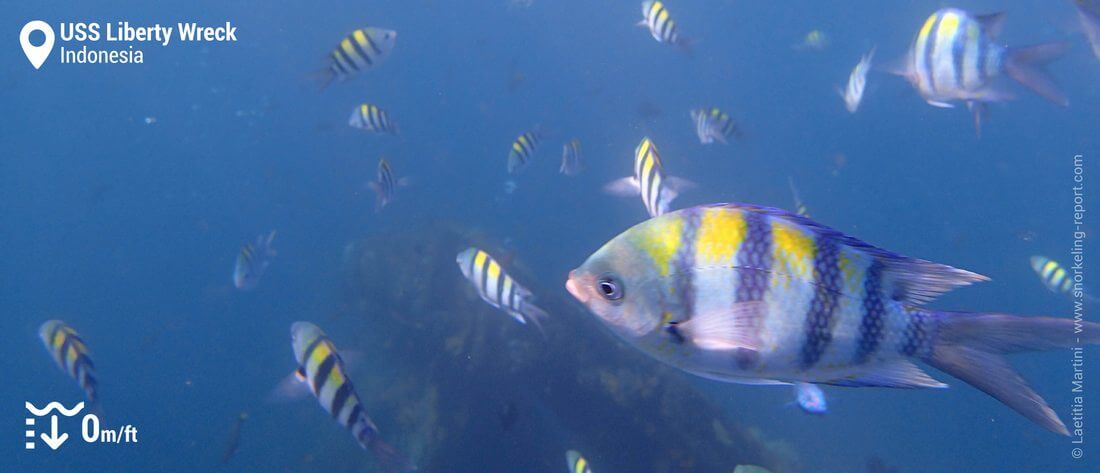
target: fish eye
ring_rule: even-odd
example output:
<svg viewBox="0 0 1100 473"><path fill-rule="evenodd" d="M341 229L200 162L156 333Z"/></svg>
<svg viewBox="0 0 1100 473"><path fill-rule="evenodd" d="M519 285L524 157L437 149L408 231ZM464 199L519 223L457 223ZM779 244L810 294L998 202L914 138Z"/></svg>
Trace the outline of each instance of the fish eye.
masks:
<svg viewBox="0 0 1100 473"><path fill-rule="evenodd" d="M606 299L612 301L617 301L623 299L623 286L619 278L610 273L606 273L600 276L596 285L601 296Z"/></svg>

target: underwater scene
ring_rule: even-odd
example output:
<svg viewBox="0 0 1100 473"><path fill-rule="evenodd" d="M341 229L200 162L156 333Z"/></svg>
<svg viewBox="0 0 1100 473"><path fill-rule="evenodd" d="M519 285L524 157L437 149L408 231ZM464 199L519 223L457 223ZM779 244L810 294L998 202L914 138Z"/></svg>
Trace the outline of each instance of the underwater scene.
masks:
<svg viewBox="0 0 1100 473"><path fill-rule="evenodd" d="M3 6L0 87L0 334L4 386L0 388L0 472L355 472L707 473L1100 472L1100 346L1090 246L1100 143L1100 0L911 1L571 0L228 2L117 2L8 2Z"/></svg>

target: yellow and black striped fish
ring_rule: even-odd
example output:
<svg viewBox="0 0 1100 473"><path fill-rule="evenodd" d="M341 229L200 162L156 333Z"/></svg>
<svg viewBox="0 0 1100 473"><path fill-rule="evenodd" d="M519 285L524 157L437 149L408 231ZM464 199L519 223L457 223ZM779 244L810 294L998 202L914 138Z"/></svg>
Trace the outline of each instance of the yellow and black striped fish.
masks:
<svg viewBox="0 0 1100 473"><path fill-rule="evenodd" d="M329 55L330 66L325 70L324 86L336 79L343 81L359 73L377 66L390 54L396 42L397 32L393 30L371 27L356 29L343 39L339 44Z"/></svg>
<svg viewBox="0 0 1100 473"><path fill-rule="evenodd" d="M1035 255L1030 258L1030 263L1032 268L1039 276L1045 286L1054 293L1068 293L1072 288L1072 280L1067 271L1057 262L1047 257Z"/></svg>
<svg viewBox="0 0 1100 473"><path fill-rule="evenodd" d="M388 468L415 469L414 465L394 448L382 441L377 427L368 415L360 398L347 375L344 363L332 342L318 326L308 322L296 322L291 325L292 347L299 366L295 373L299 380L306 384L325 410L342 426L348 429L362 447L373 452L381 463Z"/></svg>
<svg viewBox="0 0 1100 473"><path fill-rule="evenodd" d="M647 0L642 3L642 7L643 19L638 22L638 26L642 26L647 28L655 40L661 43L675 45L683 48L685 52L689 52L690 41L686 38L680 35L676 22L672 19L668 10L661 1Z"/></svg>
<svg viewBox="0 0 1100 473"><path fill-rule="evenodd" d="M60 368L75 380L84 391L90 403L94 406L98 404L98 385L95 376L94 365L90 358L88 349L85 343L75 330L61 320L49 320L41 325L39 329L39 335L49 353Z"/></svg>
<svg viewBox="0 0 1100 473"><path fill-rule="evenodd" d="M691 111L691 116L695 125L697 136L702 144L708 144L712 143L716 140L724 144L728 143L728 138L740 136L740 131L735 121L726 113L715 107L695 109Z"/></svg>
<svg viewBox="0 0 1100 473"><path fill-rule="evenodd" d="M667 212L670 204L678 195L682 191L694 186L692 182L678 178L665 176L659 152L655 144L646 136L635 150L634 172L633 176L623 178L612 182L605 186L605 191L614 195L627 196L641 195L645 208L651 217L659 216Z"/></svg>
<svg viewBox="0 0 1100 473"><path fill-rule="evenodd" d="M404 178L396 179L393 174L392 168L387 160L383 158L379 161L377 173L377 180L368 182L368 187L376 193L376 212L380 211L387 205L394 200L397 188L408 185L408 179Z"/></svg>
<svg viewBox="0 0 1100 473"><path fill-rule="evenodd" d="M516 173L529 162L542 138L542 134L539 127L535 127L532 131L526 132L516 138L512 144L507 163L508 172L512 175Z"/></svg>
<svg viewBox="0 0 1100 473"><path fill-rule="evenodd" d="M574 450L570 450L566 452L566 459L568 468L570 473L593 473L586 459L578 452Z"/></svg>
<svg viewBox="0 0 1100 473"><path fill-rule="evenodd" d="M532 321L541 331L540 319L547 317L546 312L533 304L534 296L529 290L520 285L504 271L499 263L483 250L471 247L457 254L456 261L462 273L475 287L481 299L494 307L502 310L522 324Z"/></svg>
<svg viewBox="0 0 1100 473"><path fill-rule="evenodd" d="M974 114L975 126L980 130L986 103L1004 101L1012 98L1012 94L996 85L995 80L1002 72L1050 101L1065 106L1069 102L1042 67L1063 54L1069 48L1067 43L1048 43L1022 48L1011 48L1000 44L997 39L1006 16L1002 13L977 15L955 8L944 8L933 13L918 31L903 67L892 71L907 78L929 105L950 108L958 101L966 102Z"/></svg>
<svg viewBox="0 0 1100 473"><path fill-rule="evenodd" d="M351 127L371 132L379 133L384 132L397 135L398 131L396 125L390 118L387 112L380 108L372 104L364 104L365 103L354 108L348 122Z"/></svg>
<svg viewBox="0 0 1100 473"><path fill-rule="evenodd" d="M562 162L560 167L559 172L568 176L573 176L581 172L582 168L580 154L581 156L581 147L579 139L572 139L563 146Z"/></svg>

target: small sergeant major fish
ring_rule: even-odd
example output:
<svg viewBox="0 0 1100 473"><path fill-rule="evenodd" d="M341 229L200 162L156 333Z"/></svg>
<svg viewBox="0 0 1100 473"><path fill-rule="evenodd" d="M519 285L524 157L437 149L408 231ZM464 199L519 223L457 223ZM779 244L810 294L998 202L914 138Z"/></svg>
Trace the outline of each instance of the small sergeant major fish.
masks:
<svg viewBox="0 0 1100 473"><path fill-rule="evenodd" d="M593 473L586 459L576 450L568 450L566 453L566 460L569 473Z"/></svg>
<svg viewBox="0 0 1100 473"><path fill-rule="evenodd" d="M711 144L716 140L724 144L728 143L728 138L740 136L740 133L737 124L728 114L715 107L695 109L690 112L696 131L698 138L702 144Z"/></svg>
<svg viewBox="0 0 1100 473"><path fill-rule="evenodd" d="M357 74L378 66L389 56L396 42L397 31L374 27L358 28L342 39L338 46L329 54L330 65L323 72L324 87L328 85L332 80L337 79L343 81Z"/></svg>
<svg viewBox="0 0 1100 473"><path fill-rule="evenodd" d="M603 245L567 277L566 289L612 331L630 345L670 366L717 381L752 384L785 384L801 382L857 387L946 388L914 362L921 362L976 387L1047 430L1066 436L1069 432L1054 410L1013 370L1005 355L1100 343L1100 324L1067 318L1018 316L996 313L944 311L925 307L943 292L989 279L979 274L886 251L811 220L780 209L733 203L698 206L671 212L635 225Z"/></svg>
<svg viewBox="0 0 1100 473"><path fill-rule="evenodd" d="M291 325L292 346L298 366L295 374L299 381L306 384L324 409L342 426L346 428L363 448L371 451L383 466L390 469L416 470L415 465L394 448L382 440L378 429L367 413L361 400L347 374L343 361L332 342L318 326L308 322L296 322Z"/></svg>
<svg viewBox="0 0 1100 473"><path fill-rule="evenodd" d="M397 136L398 132L396 125L390 118L388 113L375 105L365 103L356 107L353 110L348 122L350 127L370 132L379 133L386 132Z"/></svg>
<svg viewBox="0 0 1100 473"><path fill-rule="evenodd" d="M798 51L805 51L809 50L816 51L822 51L828 47L829 41L828 35L820 30L815 29L807 33L803 38L801 42L793 46L794 49Z"/></svg>
<svg viewBox="0 0 1100 473"><path fill-rule="evenodd" d="M1042 256L1032 256L1030 259L1030 264L1033 270L1038 274L1044 285L1051 291L1058 294L1069 293L1073 286L1073 281L1066 270L1057 262L1049 258Z"/></svg>
<svg viewBox="0 0 1100 473"><path fill-rule="evenodd" d="M827 411L827 405L824 393L820 387L811 383L799 382L794 384L795 403L806 413L818 415L824 415Z"/></svg>
<svg viewBox="0 0 1100 473"><path fill-rule="evenodd" d="M481 299L493 307L502 310L521 324L531 321L541 330L540 319L547 318L547 313L533 304L534 296L530 291L517 283L511 276L506 273L498 262L484 250L471 247L457 254L456 261L464 277L472 283Z"/></svg>
<svg viewBox="0 0 1100 473"><path fill-rule="evenodd" d="M88 348L83 340L74 329L64 322L59 320L49 320L40 326L38 333L45 347L61 370L73 378L84 391L87 398L93 408L98 405L99 399L94 365L90 357Z"/></svg>
<svg viewBox="0 0 1100 473"><path fill-rule="evenodd" d="M1041 67L1062 55L1069 48L1067 43L1047 43L1021 48L1005 47L997 40L1005 19L1004 12L978 16L956 8L945 8L932 13L917 33L903 66L891 68L891 72L906 77L926 102L933 106L949 108L959 101L966 102L974 115L975 126L979 133L987 103L1005 101L1012 98L1012 94L996 85L994 80L1003 73L1054 103L1064 106L1068 104L1067 98Z"/></svg>
<svg viewBox="0 0 1100 473"><path fill-rule="evenodd" d="M1078 12L1079 20L1092 51L1095 57L1100 59L1100 0L1074 0L1075 6Z"/></svg>
<svg viewBox="0 0 1100 473"><path fill-rule="evenodd" d="M579 139L573 139L563 145L562 161L559 172L568 176L573 176L581 172L582 168L580 160L581 151L580 149L581 145Z"/></svg>
<svg viewBox="0 0 1100 473"><path fill-rule="evenodd" d="M515 174L529 162L542 138L541 128L536 126L533 130L524 133L517 137L512 143L507 162L508 174Z"/></svg>
<svg viewBox="0 0 1100 473"><path fill-rule="evenodd" d="M639 21L637 25L648 29L654 39L660 43L678 46L685 52L690 54L691 41L680 34L676 22L672 19L668 10L661 1L647 0L642 3L643 19Z"/></svg>
<svg viewBox="0 0 1100 473"><path fill-rule="evenodd" d="M641 195L645 207L650 216L658 216L668 211L668 207L680 192L694 186L692 182L678 178L665 176L659 152L656 146L647 136L641 142L635 150L634 171L633 176L622 178L605 185L605 191L614 195L625 196Z"/></svg>
<svg viewBox="0 0 1100 473"><path fill-rule="evenodd" d="M866 84L866 77L871 67L872 59L876 50L873 48L869 53L863 56L858 64L851 71L847 85L843 92L838 90L845 103L846 109L851 113L855 113L858 109L863 97Z"/></svg>
<svg viewBox="0 0 1100 473"><path fill-rule="evenodd" d="M368 182L368 187L376 193L376 202L375 211L379 212L388 204L394 200L397 187L403 187L408 185L408 178L395 179L392 169L388 161L383 157L379 162L377 172L377 177L375 181Z"/></svg>
<svg viewBox="0 0 1100 473"><path fill-rule="evenodd" d="M256 288L261 278L270 264L272 258L276 255L276 251L270 246L276 233L273 229L268 235L261 235L257 237L254 243L248 243L242 246L237 258L233 275L234 286L240 290L250 290Z"/></svg>

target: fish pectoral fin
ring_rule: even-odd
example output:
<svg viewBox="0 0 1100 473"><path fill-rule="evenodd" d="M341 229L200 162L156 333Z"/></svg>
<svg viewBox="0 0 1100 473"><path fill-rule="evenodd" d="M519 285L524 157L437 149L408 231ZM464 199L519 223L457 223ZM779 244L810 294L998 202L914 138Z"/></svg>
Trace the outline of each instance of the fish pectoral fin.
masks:
<svg viewBox="0 0 1100 473"><path fill-rule="evenodd" d="M612 195L628 197L634 196L640 194L640 188L637 181L632 177L625 177L623 178L612 181L604 186L604 191Z"/></svg>
<svg viewBox="0 0 1100 473"><path fill-rule="evenodd" d="M299 367L293 374L296 380L300 382L305 382L306 380L306 375L304 367Z"/></svg>
<svg viewBox="0 0 1100 473"><path fill-rule="evenodd" d="M297 370L282 379L268 395L266 400L270 403L282 403L295 401L304 397L310 392L306 378L304 368L300 367Z"/></svg>
<svg viewBox="0 0 1100 473"><path fill-rule="evenodd" d="M927 100L927 103L930 105L941 108L953 108L956 106L950 103L941 101L933 100Z"/></svg>
<svg viewBox="0 0 1100 473"><path fill-rule="evenodd" d="M688 320L675 323L675 328L686 340L705 350L724 351L742 349L759 351L761 343L758 333L762 318L766 308L762 301L736 303L728 310L718 310L697 314Z"/></svg>
<svg viewBox="0 0 1100 473"><path fill-rule="evenodd" d="M905 388L945 388L949 386L931 377L918 366L907 360L897 360L860 367L839 378L820 382L824 384L853 387L882 387Z"/></svg>

